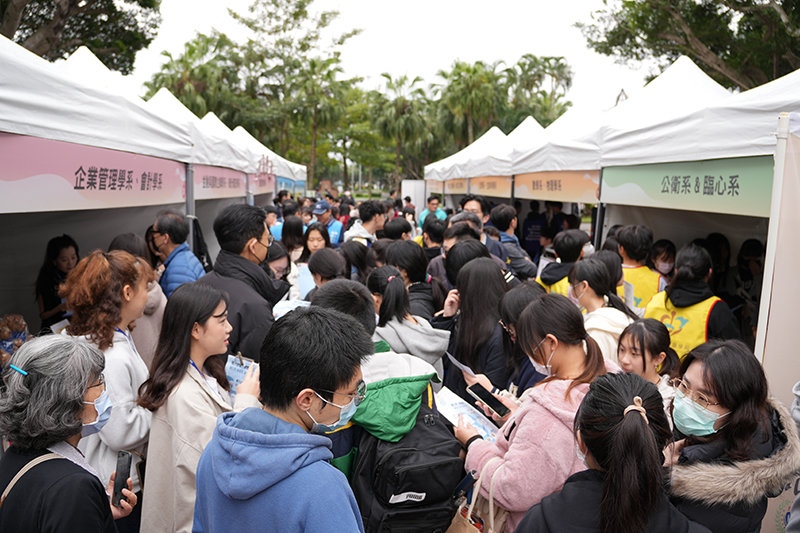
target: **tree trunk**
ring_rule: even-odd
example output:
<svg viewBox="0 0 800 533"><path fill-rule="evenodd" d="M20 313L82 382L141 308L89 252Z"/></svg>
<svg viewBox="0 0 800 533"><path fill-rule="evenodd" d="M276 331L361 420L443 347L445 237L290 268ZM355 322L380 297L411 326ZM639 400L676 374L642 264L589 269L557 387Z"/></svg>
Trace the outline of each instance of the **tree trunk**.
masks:
<svg viewBox="0 0 800 533"><path fill-rule="evenodd" d="M397 189L399 185L400 181L400 165L402 142L402 138L398 135L396 139L397 142L396 147L396 164L394 182L394 188Z"/></svg>
<svg viewBox="0 0 800 533"><path fill-rule="evenodd" d="M473 143L474 135L473 128L472 117L470 112L467 112L467 117L466 115L468 130L468 145L469 145Z"/></svg>
<svg viewBox="0 0 800 533"><path fill-rule="evenodd" d="M63 31L67 21L72 14L72 0L54 0L55 10L53 20L48 24L37 31L22 43L23 47L40 56L44 56L52 50L60 40Z"/></svg>
<svg viewBox="0 0 800 533"><path fill-rule="evenodd" d="M349 179L347 167L347 147L346 140L343 140L343 148L342 152L343 156L343 187L345 190L349 188Z"/></svg>
<svg viewBox="0 0 800 533"><path fill-rule="evenodd" d="M368 199L372 199L373 184L373 180L372 167L369 168L368 185Z"/></svg>
<svg viewBox="0 0 800 533"><path fill-rule="evenodd" d="M2 19L0 22L0 34L10 39L12 39L18 28L25 8L30 2L32 0L10 0L4 11Z"/></svg>
<svg viewBox="0 0 800 533"><path fill-rule="evenodd" d="M307 180L307 191L313 190L314 186L314 173L315 165L316 145L318 121L318 110L316 106L314 109L312 131L312 139L310 163Z"/></svg>

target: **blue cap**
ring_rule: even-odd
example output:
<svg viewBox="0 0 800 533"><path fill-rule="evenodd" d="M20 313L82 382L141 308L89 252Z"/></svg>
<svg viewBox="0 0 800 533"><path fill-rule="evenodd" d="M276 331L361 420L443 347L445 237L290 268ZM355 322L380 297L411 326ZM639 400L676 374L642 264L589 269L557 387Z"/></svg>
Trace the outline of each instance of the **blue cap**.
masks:
<svg viewBox="0 0 800 533"><path fill-rule="evenodd" d="M318 215L322 214L331 209L330 204L325 200L321 200L314 205L313 214Z"/></svg>

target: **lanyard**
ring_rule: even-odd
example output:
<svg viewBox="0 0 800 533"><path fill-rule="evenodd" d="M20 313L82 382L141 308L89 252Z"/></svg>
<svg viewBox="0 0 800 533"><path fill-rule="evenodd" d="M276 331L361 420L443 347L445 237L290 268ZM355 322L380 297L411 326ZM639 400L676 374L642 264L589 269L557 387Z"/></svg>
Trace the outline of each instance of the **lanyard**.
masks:
<svg viewBox="0 0 800 533"><path fill-rule="evenodd" d="M190 359L190 363L200 374L201 375L211 391L215 393L217 397L221 398L221 394L212 387L205 375L197 366L194 362L194 361Z"/></svg>
<svg viewBox="0 0 800 533"><path fill-rule="evenodd" d="M132 339L129 335L129 334L117 327L114 329L125 337L129 344L132 349L137 356L139 355L134 343Z"/></svg>

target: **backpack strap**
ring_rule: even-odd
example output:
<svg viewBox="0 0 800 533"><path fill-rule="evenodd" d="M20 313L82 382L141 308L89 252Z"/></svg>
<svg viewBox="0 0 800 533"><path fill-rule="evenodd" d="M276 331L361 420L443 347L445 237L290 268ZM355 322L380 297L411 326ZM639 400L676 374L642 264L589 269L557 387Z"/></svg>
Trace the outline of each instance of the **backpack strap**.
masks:
<svg viewBox="0 0 800 533"><path fill-rule="evenodd" d="M11 490L19 480L21 478L31 469L39 464L52 459L59 459L62 457L54 453L49 453L44 455L37 457L30 461L21 469L18 472L12 479L0 497L0 506L1 508L7 496Z"/></svg>

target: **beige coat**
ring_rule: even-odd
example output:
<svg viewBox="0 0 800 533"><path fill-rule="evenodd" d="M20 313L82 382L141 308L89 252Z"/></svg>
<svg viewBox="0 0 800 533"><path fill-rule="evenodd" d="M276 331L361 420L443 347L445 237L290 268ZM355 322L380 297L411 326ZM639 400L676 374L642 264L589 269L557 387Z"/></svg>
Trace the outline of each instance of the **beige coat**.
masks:
<svg viewBox="0 0 800 533"><path fill-rule="evenodd" d="M203 376L190 364L181 382L171 394L164 405L153 414L148 450L145 483L143 494L141 531L150 533L167 532L191 532L196 491L195 480L197 464L206 445L210 441L219 415L231 410L228 392L220 388L221 399L214 394ZM251 395L237 394L235 402L235 410L240 411L248 407L261 407L258 399Z"/></svg>

